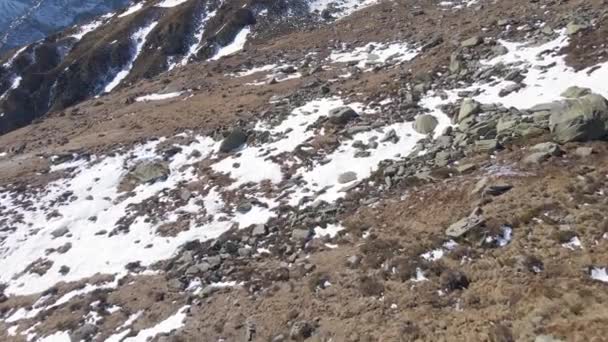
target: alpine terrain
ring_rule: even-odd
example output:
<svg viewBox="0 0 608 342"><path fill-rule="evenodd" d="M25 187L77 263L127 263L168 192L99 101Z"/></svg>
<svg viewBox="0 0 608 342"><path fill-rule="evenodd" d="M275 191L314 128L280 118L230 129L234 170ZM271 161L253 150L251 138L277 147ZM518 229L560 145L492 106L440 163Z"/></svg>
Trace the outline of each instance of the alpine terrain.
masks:
<svg viewBox="0 0 608 342"><path fill-rule="evenodd" d="M0 5L0 53L40 40L57 31L66 27L102 14L119 9L128 4L128 0L88 0L84 1L80 0L1 0Z"/></svg>
<svg viewBox="0 0 608 342"><path fill-rule="evenodd" d="M608 332L608 2L599 0L145 0L112 6L33 43L11 49L0 58L0 341L78 342L83 341L126 342L312 341L335 342L407 341L607 341ZM106 2L85 1L94 7Z"/></svg>

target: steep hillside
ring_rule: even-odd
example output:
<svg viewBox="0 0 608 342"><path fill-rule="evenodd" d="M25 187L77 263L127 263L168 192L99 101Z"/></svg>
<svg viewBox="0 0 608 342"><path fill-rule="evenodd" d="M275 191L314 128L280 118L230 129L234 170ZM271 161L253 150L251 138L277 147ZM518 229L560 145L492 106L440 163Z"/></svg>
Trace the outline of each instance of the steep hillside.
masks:
<svg viewBox="0 0 608 342"><path fill-rule="evenodd" d="M128 4L128 0L107 0L103 1L95 0L82 1L38 0L3 0L0 4L0 54L44 38L53 33L87 19L119 9Z"/></svg>
<svg viewBox="0 0 608 342"><path fill-rule="evenodd" d="M4 114L0 119L0 134L22 127L49 112L56 112L90 98L102 96L119 87L123 87L142 79L150 78L194 60L199 61L219 57L220 49L227 47L223 53L227 53L232 43L242 43L259 19L260 25L255 31L256 36L264 37L276 30L302 29L306 22L314 21L318 15L310 14L308 3L304 0L261 1L255 0L237 1L204 0L192 1L153 0L135 3L121 12L105 15L88 23L51 36L43 40L8 54L0 66L0 113Z"/></svg>
<svg viewBox="0 0 608 342"><path fill-rule="evenodd" d="M4 67L11 76L3 108L46 108L28 124L8 126L0 143L0 341L165 341L603 341L607 335L608 229L606 178L608 174L608 89L607 10L603 1L441 1L393 0L235 1L165 0L160 3L135 4L123 12L97 19L88 34L68 32L9 56ZM6 118L23 118L6 110Z"/></svg>

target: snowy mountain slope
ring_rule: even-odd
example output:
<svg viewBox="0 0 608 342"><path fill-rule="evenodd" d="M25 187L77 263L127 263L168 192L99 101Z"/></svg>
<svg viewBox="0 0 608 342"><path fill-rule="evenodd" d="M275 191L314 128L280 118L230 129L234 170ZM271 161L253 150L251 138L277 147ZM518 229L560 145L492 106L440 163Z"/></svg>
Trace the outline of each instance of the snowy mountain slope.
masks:
<svg viewBox="0 0 608 342"><path fill-rule="evenodd" d="M314 15L293 18L304 30L287 30L280 19L294 14L259 2L233 5L162 0L162 6L134 5L118 16L105 18L68 51L92 62L102 49L110 61L99 83L77 83L97 96L0 137L0 223L0 338L9 341L228 341L495 340L590 340L605 333L604 319L607 243L605 207L608 123L608 57L596 48L607 45L599 2L586 9L579 3L538 5L524 0L508 2L345 2L308 4ZM5 70L16 70L47 53L45 63L62 65L60 38L55 49L27 48L5 63ZM65 74L106 66L73 60ZM59 97L71 79L59 78L51 91ZM334 20L318 23L322 11L332 7ZM7 97L24 83L15 72Z"/></svg>
<svg viewBox="0 0 608 342"><path fill-rule="evenodd" d="M0 112L4 114L0 120L0 133L4 133L28 124L36 118L50 111L58 111L82 101L144 78L151 78L176 66L220 56L240 50L245 42L246 33L252 31L248 38L257 37L265 39L280 33L280 27L291 30L308 25L315 25L320 19L319 14L311 14L311 10L318 7L315 3L309 4L303 0L294 0L276 2L254 1L190 0L186 1L147 1L135 3L121 11L90 20L82 25L68 29L29 46L18 54L10 52L4 60L13 59L16 63L5 63L0 70L0 93L3 99L0 103ZM24 81L16 88L13 81L19 77ZM340 7L334 13L348 13ZM357 7L350 3L348 12ZM230 45L232 50L222 49ZM152 20L158 24L151 26ZM239 43L231 45L235 39Z"/></svg>
<svg viewBox="0 0 608 342"><path fill-rule="evenodd" d="M63 1L45 0L33 1L5 0L0 5L0 54L44 38L51 34L77 23L121 8L127 4L128 0L120 0L100 1L96 0L86 1Z"/></svg>

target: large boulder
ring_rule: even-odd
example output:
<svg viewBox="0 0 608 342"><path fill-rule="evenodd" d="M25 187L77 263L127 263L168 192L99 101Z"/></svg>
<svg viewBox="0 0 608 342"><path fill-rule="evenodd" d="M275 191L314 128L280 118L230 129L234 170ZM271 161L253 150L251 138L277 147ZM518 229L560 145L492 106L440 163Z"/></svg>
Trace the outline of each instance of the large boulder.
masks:
<svg viewBox="0 0 608 342"><path fill-rule="evenodd" d="M226 136L220 145L219 151L227 153L237 149L243 145L247 141L248 137L246 133L240 128L235 128Z"/></svg>
<svg viewBox="0 0 608 342"><path fill-rule="evenodd" d="M356 111L350 107L346 106L336 108L332 109L328 114L329 121L334 124L339 125L344 125L354 118L359 117Z"/></svg>
<svg viewBox="0 0 608 342"><path fill-rule="evenodd" d="M596 94L589 94L582 97L555 102L549 106L551 113L549 120L549 126L555 140L562 143L574 141L585 141L601 139L608 136L608 101L600 95Z"/></svg>
<svg viewBox="0 0 608 342"><path fill-rule="evenodd" d="M415 131L421 134L428 134L433 132L437 126L438 125L438 121L434 116L426 114L422 114L424 115L419 115L416 119L414 126Z"/></svg>
<svg viewBox="0 0 608 342"><path fill-rule="evenodd" d="M133 183L142 184L149 183L153 183L157 181L166 179L170 173L170 170L166 162L158 160L149 160L138 163L133 169L127 176Z"/></svg>
<svg viewBox="0 0 608 342"><path fill-rule="evenodd" d="M480 112L481 108L481 104L478 102L470 98L467 98L462 101L459 112L458 116L457 121L460 122L467 118L475 115Z"/></svg>

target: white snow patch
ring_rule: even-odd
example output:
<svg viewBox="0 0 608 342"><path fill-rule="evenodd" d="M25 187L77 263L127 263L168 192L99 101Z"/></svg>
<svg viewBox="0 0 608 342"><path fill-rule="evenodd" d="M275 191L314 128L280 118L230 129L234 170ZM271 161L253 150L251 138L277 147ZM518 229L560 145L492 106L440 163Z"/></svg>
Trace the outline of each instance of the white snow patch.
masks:
<svg viewBox="0 0 608 342"><path fill-rule="evenodd" d="M4 99L10 92L10 91L15 89L18 88L22 80L22 78L21 76L17 76L13 78L11 86L0 96L0 100Z"/></svg>
<svg viewBox="0 0 608 342"><path fill-rule="evenodd" d="M141 2L139 2L131 6L125 11L117 16L120 17L118 18L125 17L138 11L143 8L143 1Z"/></svg>
<svg viewBox="0 0 608 342"><path fill-rule="evenodd" d="M375 4L379 2L379 0L312 0L309 4L309 9L312 13L316 11L320 13L325 9L334 8L338 10L338 12L333 14L334 17L341 18L345 17L357 11Z"/></svg>
<svg viewBox="0 0 608 342"><path fill-rule="evenodd" d="M183 92L171 92L173 93L158 94L156 93L138 97L134 100L137 102L154 101L164 100L180 96Z"/></svg>
<svg viewBox="0 0 608 342"><path fill-rule="evenodd" d="M91 22L83 25L82 25L77 33L74 34L69 36L78 40L81 40L86 34L91 32L101 26L104 22L103 20L95 20Z"/></svg>
<svg viewBox="0 0 608 342"><path fill-rule="evenodd" d="M104 92L110 92L122 82L122 80L126 78L130 72L132 68L134 63L140 55L142 49L145 44L148 34L155 28L158 23L157 22L153 22L146 26L139 29L131 36L131 40L135 46L135 52L131 57L128 63L124 66L122 70L118 72L110 82L105 86Z"/></svg>
<svg viewBox="0 0 608 342"><path fill-rule="evenodd" d="M173 315L154 326L146 329L140 330L138 334L135 336L124 339L122 342L135 342L146 341L153 338L159 334L164 333L168 333L175 330L181 328L186 317L187 310L189 309L189 306L185 306L180 309Z"/></svg>
<svg viewBox="0 0 608 342"><path fill-rule="evenodd" d="M315 227L314 230L315 236L319 237L328 235L331 239L332 238L336 236L338 232L342 231L344 228L342 225L338 224L328 224L325 228L319 227Z"/></svg>
<svg viewBox="0 0 608 342"><path fill-rule="evenodd" d="M569 242L561 244L564 247L572 250L581 249L583 248L582 244L578 236L574 236Z"/></svg>
<svg viewBox="0 0 608 342"><path fill-rule="evenodd" d="M606 268L596 268L598 267L591 269L591 273L590 275L592 279L608 283L608 274Z"/></svg>
<svg viewBox="0 0 608 342"><path fill-rule="evenodd" d="M36 340L36 342L71 342L71 340L68 332L57 332L53 334Z"/></svg>
<svg viewBox="0 0 608 342"><path fill-rule="evenodd" d="M222 57L230 55L242 50L246 42L247 38L251 31L251 27L245 27L236 35L233 41L229 44L219 49L214 56L209 59L212 60L217 60Z"/></svg>
<svg viewBox="0 0 608 342"><path fill-rule="evenodd" d="M233 76L238 77L243 77L255 74L255 73L267 71L275 69L278 66L275 64L270 64L261 66L257 67L254 67L250 69L239 72L233 75Z"/></svg>
<svg viewBox="0 0 608 342"><path fill-rule="evenodd" d="M14 60L20 56L22 52L26 50L27 49L29 45L27 45L19 49L9 58L7 62L3 64L3 67L8 68L13 65Z"/></svg>
<svg viewBox="0 0 608 342"><path fill-rule="evenodd" d="M454 241L453 240L449 240L443 244L441 248L438 248L422 254L421 257L426 260L429 261L435 261L440 259L444 256L446 252L453 250L458 244Z"/></svg>
<svg viewBox="0 0 608 342"><path fill-rule="evenodd" d="M167 8L175 7L184 3L188 1L189 0L164 0L159 3L155 5L156 7Z"/></svg>
<svg viewBox="0 0 608 342"><path fill-rule="evenodd" d="M409 44L401 42L387 43L378 43L370 42L364 46L355 48L351 50L330 53L329 60L334 63L341 63L358 62L357 66L366 71L370 70L377 65L382 65L388 62L393 62L397 64L412 60L419 53L418 49L412 48Z"/></svg>
<svg viewBox="0 0 608 342"><path fill-rule="evenodd" d="M560 99L560 94L570 86L587 87L608 98L608 89L605 85L605 81L608 77L608 63L601 63L598 69L589 74L591 67L577 72L566 64L564 56L558 53L561 48L568 46L569 38L563 29L558 38L547 43L537 46L529 46L524 43L515 43L502 40L498 42L505 46L509 52L504 55L483 63L489 66L501 63L507 65L518 65L519 69L527 70L523 82L527 87L503 97L498 96L499 91L514 82L502 80L499 84L491 86L487 85L480 85L483 93L475 97L477 101L488 103L501 103L507 107L528 108L540 103L548 102Z"/></svg>
<svg viewBox="0 0 608 342"><path fill-rule="evenodd" d="M424 274L424 273L420 268L416 268L416 273L415 278L412 278L411 281L414 282L420 282L427 281L428 279Z"/></svg>

